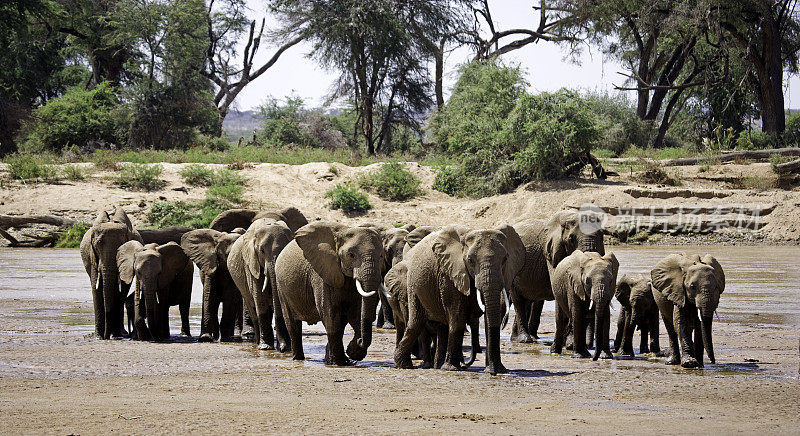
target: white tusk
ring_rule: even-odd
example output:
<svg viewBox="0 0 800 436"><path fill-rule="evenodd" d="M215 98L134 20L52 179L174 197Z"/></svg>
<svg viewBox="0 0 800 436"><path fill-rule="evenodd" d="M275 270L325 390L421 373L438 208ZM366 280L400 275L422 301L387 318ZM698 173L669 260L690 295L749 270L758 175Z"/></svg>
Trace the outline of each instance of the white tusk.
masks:
<svg viewBox="0 0 800 436"><path fill-rule="evenodd" d="M589 309L590 313L594 308L595 304L594 300L590 300L590 304Z"/></svg>
<svg viewBox="0 0 800 436"><path fill-rule="evenodd" d="M383 282L380 282L380 289L384 296L388 298L390 297L390 296Z"/></svg>
<svg viewBox="0 0 800 436"><path fill-rule="evenodd" d="M485 313L486 312L484 304L482 303L482 299L480 294L475 296L477 297L477 303L481 311Z"/></svg>
<svg viewBox="0 0 800 436"><path fill-rule="evenodd" d="M355 281L356 283L356 288L359 294L363 297L370 297L376 293L376 291L369 292L365 292L362 287L360 281L356 279Z"/></svg>
<svg viewBox="0 0 800 436"><path fill-rule="evenodd" d="M503 291L505 299L504 301L505 303L506 308L506 312L507 314L510 310L511 302L509 293L505 287L503 287Z"/></svg>

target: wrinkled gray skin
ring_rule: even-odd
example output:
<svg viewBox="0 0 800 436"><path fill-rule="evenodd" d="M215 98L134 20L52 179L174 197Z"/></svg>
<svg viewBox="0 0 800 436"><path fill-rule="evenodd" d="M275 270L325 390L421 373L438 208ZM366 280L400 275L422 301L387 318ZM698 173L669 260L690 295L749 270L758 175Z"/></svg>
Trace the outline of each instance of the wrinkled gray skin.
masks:
<svg viewBox="0 0 800 436"><path fill-rule="evenodd" d="M568 332L568 326L571 320L574 332L574 350L573 357L586 358L591 356L587 349L585 338L586 321L589 320L590 307L594 305L594 330L596 346L593 360L597 360L601 355L605 359L613 358L609 347L610 304L615 288L619 263L612 252L602 256L595 252L584 252L577 250L560 262L554 271L552 277L553 291L556 303L556 331L551 350L551 354L561 354Z"/></svg>
<svg viewBox="0 0 800 436"><path fill-rule="evenodd" d="M660 354L659 337L659 311L650 287L651 278L646 275L639 274L635 275L624 275L618 280L615 293L615 297L622 307L618 319L616 338L614 342L614 353L621 352L630 357L634 357L633 340L634 330L640 330L641 339L639 353L644 354L651 352Z"/></svg>
<svg viewBox="0 0 800 436"><path fill-rule="evenodd" d="M170 226L159 229L142 229L138 230L144 244L149 244L153 243L161 245L170 242L175 242L176 244L180 244L182 235L194 229L188 227L178 226Z"/></svg>
<svg viewBox="0 0 800 436"><path fill-rule="evenodd" d="M244 229L236 229L231 233L220 232L209 229L199 229L185 233L181 240L181 246L186 254L198 267L203 287L203 301L201 323L200 342L210 342L219 338L220 341L235 341L241 335L242 321L242 300L241 295L228 270L227 261L232 244L244 233ZM223 307L221 320L217 317L220 303Z"/></svg>
<svg viewBox="0 0 800 436"><path fill-rule="evenodd" d="M193 264L177 243L171 242L162 245L152 244L143 245L137 241L128 241L120 247L117 254L117 263L121 280L129 285L136 278L133 311L135 315L131 337L135 339L159 341L169 339L169 307L178 305L181 317L181 336L191 337L189 326L189 312L193 275Z"/></svg>
<svg viewBox="0 0 800 436"><path fill-rule="evenodd" d="M104 339L121 339L124 333L123 322L123 305L130 286L120 281L116 259L118 247L131 240L136 240L141 242L141 238L122 208L118 207L110 217L106 211L101 211L91 227L85 234L80 245L81 256L86 271L89 276L93 300L95 320L95 332L98 337Z"/></svg>
<svg viewBox="0 0 800 436"><path fill-rule="evenodd" d="M396 329L396 347L398 346L405 332L408 320L407 262L405 259L392 267L384 278L386 297L393 310ZM446 324L437 324L429 321L420 336L418 342L420 359L424 360L420 368L441 368L447 345L445 336L440 343L437 337L442 328L446 329ZM483 313L477 305L477 300L468 317L468 324L471 336L471 347L469 359L464 363L464 367L469 367L476 359L477 354L481 351L479 336L479 320ZM433 362L433 354L443 358L440 362ZM412 254L414 250L407 250L406 259ZM433 345L438 349L438 353L432 352Z"/></svg>
<svg viewBox="0 0 800 436"><path fill-rule="evenodd" d="M284 323L277 291L277 285L275 275L275 263L279 254L293 238L293 233L284 222L266 218L261 218L253 222L244 234L233 243L227 261L228 269L242 296L244 305L252 316L254 328L254 338L259 349L266 350L276 348L272 325L273 313L275 314L275 332L277 336L277 349L282 352L288 351L291 347L287 330Z"/></svg>
<svg viewBox="0 0 800 436"><path fill-rule="evenodd" d="M429 321L447 325L447 341L436 341L447 345L442 370L463 370L461 349L466 321L470 316L472 308L480 298L485 308L485 326L487 341L485 372L492 374L507 372L500 359L500 332L504 301L501 296L511 284L521 267L524 257L524 248L518 236L512 227L506 225L494 230L470 230L457 226L448 226L427 236L414 247L414 252L408 262L408 276L407 281L409 305L408 325L394 356L398 368L412 368L411 351L419 335Z"/></svg>
<svg viewBox="0 0 800 436"><path fill-rule="evenodd" d="M712 256L708 254L701 258L697 255L673 254L661 260L651 272L653 295L662 317L669 338L671 355L667 362L668 366L680 363L685 368L703 367L703 349L707 352L710 362L715 363L712 335L712 324L713 316L725 287L725 274L719 262Z"/></svg>
<svg viewBox="0 0 800 436"><path fill-rule="evenodd" d="M285 222L290 229L295 232L301 227L309 223L306 218L296 207L286 207L263 210L243 209L231 209L220 213L210 224L208 228L222 232L231 232L237 228L248 229L251 224L262 217Z"/></svg>
<svg viewBox="0 0 800 436"><path fill-rule="evenodd" d="M304 360L301 325L302 321L312 324L321 321L326 330L328 341L324 363L331 365L350 365L352 360L363 360L372 341L372 330L383 273L384 252L380 235L376 230L366 227L350 227L330 222L318 221L302 227L295 234L295 239L280 253L276 262L276 275L279 297L292 346L294 360ZM354 329L354 335L345 352L343 341L344 328L348 323Z"/></svg>
<svg viewBox="0 0 800 436"><path fill-rule="evenodd" d="M602 230L584 234L580 227L578 213L574 211L560 211L548 220L529 219L518 223L513 226L525 245L525 261L520 273L514 281L513 287L509 290L516 312L511 337L512 342L529 343L538 339L537 332L544 300L553 300L551 277L554 268L567 256L579 249L585 252L596 252L604 256L603 235Z"/></svg>

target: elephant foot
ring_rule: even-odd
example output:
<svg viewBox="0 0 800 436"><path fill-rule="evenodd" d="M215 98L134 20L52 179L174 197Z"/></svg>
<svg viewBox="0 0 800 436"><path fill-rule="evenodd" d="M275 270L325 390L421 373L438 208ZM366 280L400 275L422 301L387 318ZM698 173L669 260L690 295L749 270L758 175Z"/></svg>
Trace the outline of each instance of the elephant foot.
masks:
<svg viewBox="0 0 800 436"><path fill-rule="evenodd" d="M610 351L606 350L604 350L601 354L600 359L603 359L607 360L609 359L613 359L613 355ZM630 356L633 357L633 355Z"/></svg>
<svg viewBox="0 0 800 436"><path fill-rule="evenodd" d="M181 337L187 338L191 338L193 336L188 332L183 332L183 330L180 334Z"/></svg>
<svg viewBox="0 0 800 436"><path fill-rule="evenodd" d="M679 357L675 355L670 355L666 362L667 365L677 365L681 363Z"/></svg>
<svg viewBox="0 0 800 436"><path fill-rule="evenodd" d="M653 350L653 354L654 353L656 357L665 357L669 356L669 353L665 350Z"/></svg>
<svg viewBox="0 0 800 436"><path fill-rule="evenodd" d="M572 351L574 347L572 343L568 343L564 348L568 351Z"/></svg>
<svg viewBox="0 0 800 436"><path fill-rule="evenodd" d="M463 368L457 365L455 365L449 362L447 362L442 365L440 369L446 371L461 371Z"/></svg>
<svg viewBox="0 0 800 436"><path fill-rule="evenodd" d="M697 361L697 360L692 357L688 356L684 356L681 360L680 365L684 368L694 368L703 366Z"/></svg>
<svg viewBox="0 0 800 436"><path fill-rule="evenodd" d="M489 363L484 370L484 373L487 373L491 375L502 374L508 373L507 369L502 363L499 362L495 363Z"/></svg>
<svg viewBox="0 0 800 436"><path fill-rule="evenodd" d="M535 343L536 341L530 334L523 332L518 334L511 337L511 341L515 343Z"/></svg>
<svg viewBox="0 0 800 436"><path fill-rule="evenodd" d="M403 356L395 352L394 359L396 368L405 369L414 369L410 356Z"/></svg>
<svg viewBox="0 0 800 436"><path fill-rule="evenodd" d="M324 364L332 366L353 366L354 362L344 356L334 357L325 359Z"/></svg>
<svg viewBox="0 0 800 436"><path fill-rule="evenodd" d="M661 354L661 351L659 347L650 346L649 349L650 352L653 353L658 356L659 355Z"/></svg>
<svg viewBox="0 0 800 436"><path fill-rule="evenodd" d="M585 351L581 352L574 352L571 357L574 358L587 358L591 357L591 355L588 351Z"/></svg>
<svg viewBox="0 0 800 436"><path fill-rule="evenodd" d="M424 361L420 364L419 368L422 369L430 369L434 367L433 363L428 361Z"/></svg>
<svg viewBox="0 0 800 436"><path fill-rule="evenodd" d="M359 345L355 342L349 342L346 352L347 356L356 361L360 361L364 359L367 353L367 349Z"/></svg>
<svg viewBox="0 0 800 436"><path fill-rule="evenodd" d="M223 336L221 337L220 338L220 342L242 342L241 338L238 339L234 336Z"/></svg>
<svg viewBox="0 0 800 436"><path fill-rule="evenodd" d="M390 322L386 321L381 327L380 325L380 328L385 329L394 329L396 328L394 324Z"/></svg>
<svg viewBox="0 0 800 436"><path fill-rule="evenodd" d="M254 331L253 327L248 326L244 328L243 328L240 334L241 336L246 337L253 337L254 335Z"/></svg>
<svg viewBox="0 0 800 436"><path fill-rule="evenodd" d="M262 344L258 344L258 350L273 350L276 348L272 345L267 343L260 343Z"/></svg>
<svg viewBox="0 0 800 436"><path fill-rule="evenodd" d="M201 334L198 339L198 342L213 342L213 338L211 334L207 333L203 333L205 334Z"/></svg>
<svg viewBox="0 0 800 436"><path fill-rule="evenodd" d="M291 351L291 347L289 343L287 342L279 342L278 345L277 350L282 353L287 353L285 352Z"/></svg>
<svg viewBox="0 0 800 436"><path fill-rule="evenodd" d="M650 353L650 349L649 348L645 346L646 347L640 347L640 354L648 354Z"/></svg>

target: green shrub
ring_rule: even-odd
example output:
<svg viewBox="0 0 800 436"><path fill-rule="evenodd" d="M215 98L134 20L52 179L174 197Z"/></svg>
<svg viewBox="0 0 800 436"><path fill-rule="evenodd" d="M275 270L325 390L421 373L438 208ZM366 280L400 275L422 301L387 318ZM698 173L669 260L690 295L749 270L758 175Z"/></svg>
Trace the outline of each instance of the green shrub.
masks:
<svg viewBox="0 0 800 436"><path fill-rule="evenodd" d="M316 145L315 138L303 130L301 123L305 118L305 112L303 100L297 96L290 96L285 99L285 104L281 104L276 98L270 98L260 109L261 114L264 118L259 139L266 144L274 146L281 146L292 144L307 146Z"/></svg>
<svg viewBox="0 0 800 436"><path fill-rule="evenodd" d="M421 191L419 187L421 182L415 175L405 169L404 165L398 162L390 162L382 165L378 171L361 178L359 183L362 188L369 190L373 190L379 197L389 201L404 201L419 195Z"/></svg>
<svg viewBox="0 0 800 436"><path fill-rule="evenodd" d="M155 202L152 206L146 217L149 223L158 228L170 226L184 226L192 228L207 228L215 217L220 213L229 208L214 201L206 200L201 202L187 202L179 201L174 203L165 201L159 202Z"/></svg>
<svg viewBox="0 0 800 436"><path fill-rule="evenodd" d="M82 223L76 223L66 229L58 233L55 245L56 248L78 248L83 237L90 227Z"/></svg>
<svg viewBox="0 0 800 436"><path fill-rule="evenodd" d="M600 146L611 152L611 156L606 157L618 156L632 145L643 147L647 146L653 138L653 128L651 124L640 120L636 114L636 110L633 104L624 94L594 93L588 93L585 98L587 104L590 110L596 117L601 137Z"/></svg>
<svg viewBox="0 0 800 436"><path fill-rule="evenodd" d="M800 145L800 111L795 111L788 115L786 119L785 129L784 136L784 142L786 146L796 146Z"/></svg>
<svg viewBox="0 0 800 436"><path fill-rule="evenodd" d="M152 165L131 163L125 165L121 170L116 178L117 184L124 188L135 190L140 190L151 191L163 188L167 183L160 178L163 172L163 167L160 165Z"/></svg>
<svg viewBox="0 0 800 436"><path fill-rule="evenodd" d="M61 170L63 177L68 180L75 181L81 181L85 179L86 175L86 171L81 167L77 165L64 165Z"/></svg>
<svg viewBox="0 0 800 436"><path fill-rule="evenodd" d="M192 186L208 186L212 184L214 177L214 173L213 169L206 167L208 166L197 164L192 164L183 168L179 171L179 175L183 178L184 182Z"/></svg>
<svg viewBox="0 0 800 436"><path fill-rule="evenodd" d="M746 132L741 132L736 141L736 148L743 150L753 150L775 148L780 146L780 142L777 137L757 130Z"/></svg>
<svg viewBox="0 0 800 436"><path fill-rule="evenodd" d="M447 194L453 196L461 196L465 195L468 182L462 166L441 166L437 172L432 187L433 189Z"/></svg>
<svg viewBox="0 0 800 436"><path fill-rule="evenodd" d="M338 184L333 188L325 193L325 198L331 198L331 209L339 209L346 213L355 212L365 212L372 208L367 195L358 189L358 187L351 183Z"/></svg>
<svg viewBox="0 0 800 436"><path fill-rule="evenodd" d="M92 159L96 168L103 170L114 171L118 171L120 167L116 154L110 150L95 150L92 156Z"/></svg>
<svg viewBox="0 0 800 436"><path fill-rule="evenodd" d="M5 158L4 161L8 166L8 173L12 179L27 180L53 181L57 180L57 172L54 166L43 162L42 158L28 154L15 154Z"/></svg>
<svg viewBox="0 0 800 436"><path fill-rule="evenodd" d="M23 129L24 140L20 148L27 151L60 150L71 145L84 146L88 144L120 143L112 111L118 105L118 99L112 86L105 81L89 91L81 87L70 88L62 97L50 100L44 105L34 110L30 122Z"/></svg>
<svg viewBox="0 0 800 436"><path fill-rule="evenodd" d="M227 137L224 136L218 137L210 135L200 134L195 139L196 145L202 148L206 148L213 151L224 151L228 150L231 146L231 144Z"/></svg>
<svg viewBox="0 0 800 436"><path fill-rule="evenodd" d="M206 191L206 198L213 201L224 201L235 205L243 202L244 185L245 181L244 177L232 170L224 168L220 168L215 172L211 182Z"/></svg>

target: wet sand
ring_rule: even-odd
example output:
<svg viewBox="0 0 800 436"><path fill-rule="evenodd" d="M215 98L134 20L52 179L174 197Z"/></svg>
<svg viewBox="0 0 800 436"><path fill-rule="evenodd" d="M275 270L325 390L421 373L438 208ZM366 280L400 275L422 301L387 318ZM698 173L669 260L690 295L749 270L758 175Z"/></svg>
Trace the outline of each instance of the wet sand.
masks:
<svg viewBox="0 0 800 436"><path fill-rule="evenodd" d="M714 327L717 363L702 370L686 370L664 365L664 358L637 355L636 360L597 361L550 355L547 344L511 345L505 332L502 346L503 360L511 374L496 376L483 375L483 354L469 372L453 373L436 370L400 370L393 368L394 331L377 330L366 360L351 368L327 367L321 364L326 340L319 324L305 329L304 346L308 361L294 362L277 352L259 352L250 344L200 344L175 338L175 342L158 344L127 341L102 341L91 337L92 312L87 283L71 291L43 294L19 288L26 280L0 282L0 430L4 433L215 433L345 433L452 432L513 434L528 433L714 433L796 433L800 427L800 381L798 377L798 272L795 246L732 253L730 247L717 249L729 279ZM623 272L643 271L670 248L611 248L619 256ZM553 338L552 306L547 305L540 330L545 343ZM0 253L0 266L14 272L14 263ZM193 308L192 329L197 334L197 307ZM172 332L177 333L177 317L173 314ZM68 288L73 283L66 278L58 283ZM661 346L668 344L662 328Z"/></svg>

